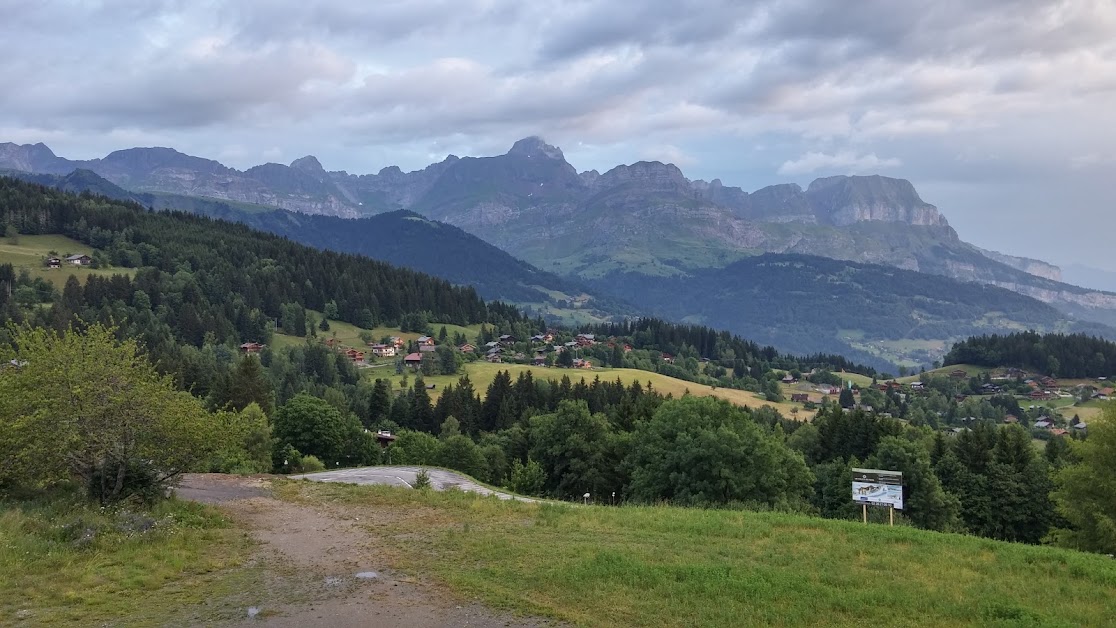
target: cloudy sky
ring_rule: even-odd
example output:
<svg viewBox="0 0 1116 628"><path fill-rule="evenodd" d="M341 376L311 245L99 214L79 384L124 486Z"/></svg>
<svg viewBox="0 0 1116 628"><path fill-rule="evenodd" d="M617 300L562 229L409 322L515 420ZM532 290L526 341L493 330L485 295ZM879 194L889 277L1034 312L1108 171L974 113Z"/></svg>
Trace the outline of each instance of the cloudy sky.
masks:
<svg viewBox="0 0 1116 628"><path fill-rule="evenodd" d="M87 159L132 146L169 146L239 168L315 154L328 169L372 173L389 164L413 170L448 155L502 154L516 138L536 134L559 146L580 171L648 159L675 162L692 178L715 179L747 189L834 174L875 173L911 179L926 200L939 206L964 239L1005 252L1116 270L1116 215L1116 3L1111 0L1034 1L946 0L858 1L629 0L377 0L373 2L146 0L80 1L0 0L0 141L44 142L62 156Z"/></svg>

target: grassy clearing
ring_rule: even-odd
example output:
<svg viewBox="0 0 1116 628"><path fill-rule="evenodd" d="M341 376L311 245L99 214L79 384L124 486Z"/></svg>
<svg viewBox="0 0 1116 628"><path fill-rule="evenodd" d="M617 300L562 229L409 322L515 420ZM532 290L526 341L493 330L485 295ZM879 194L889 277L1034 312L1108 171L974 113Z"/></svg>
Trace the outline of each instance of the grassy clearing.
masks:
<svg viewBox="0 0 1116 628"><path fill-rule="evenodd" d="M748 391L712 387L674 378L653 372L624 368L595 368L591 370L564 369L552 367L537 367L519 364L496 364L479 361L464 365L462 373L468 375L475 389L483 396L498 372L508 370L514 382L521 372L531 372L534 379L559 380L566 374L575 383L581 379L590 384L597 376L603 381L615 381L618 377L627 387L637 381L645 388L649 382L654 390L664 395L670 394L677 398L688 392L696 396L714 396L742 406L757 408L766 405L771 406L790 418L792 408L799 407L798 419L808 419L814 412L801 410L801 405L788 402L774 403L765 401L762 396ZM423 377L426 384L435 384L436 388L430 393L433 401L439 397L446 384L456 384L462 374L449 376L440 375ZM394 368L366 370L368 377L389 379L395 388L399 388L403 376L395 373ZM415 375L408 372L408 383L413 384Z"/></svg>
<svg viewBox="0 0 1116 628"><path fill-rule="evenodd" d="M56 287L61 288L72 274L84 283L89 275L131 274L130 269L110 268L93 269L88 267L67 266L57 269L43 267L43 260L52 251L61 256L72 254L92 254L94 249L62 235L19 235L17 244L13 244L6 238L0 238L0 264L12 264L18 270L27 269L33 278L43 278L53 283Z"/></svg>
<svg viewBox="0 0 1116 628"><path fill-rule="evenodd" d="M353 509L389 510L400 518L376 525L372 532L390 539L396 549L391 557L399 568L431 576L465 596L478 598L493 606L549 616L591 626L891 625L932 626L989 625L1105 625L1116 614L1116 563L1107 557L961 536L780 514L653 507L577 507L506 502L463 494L289 482L279 490L286 498L312 502L340 502Z"/></svg>
<svg viewBox="0 0 1116 628"><path fill-rule="evenodd" d="M104 510L67 498L44 501L0 504L0 625L10 625L25 618L29 625L97 625L109 621L131 625L162 624L172 617L204 623L227 612L236 617L244 610L223 608L221 602L245 589L259 574L251 569L236 569L247 561L252 545L246 536L212 508L175 500L164 502L151 511Z"/></svg>

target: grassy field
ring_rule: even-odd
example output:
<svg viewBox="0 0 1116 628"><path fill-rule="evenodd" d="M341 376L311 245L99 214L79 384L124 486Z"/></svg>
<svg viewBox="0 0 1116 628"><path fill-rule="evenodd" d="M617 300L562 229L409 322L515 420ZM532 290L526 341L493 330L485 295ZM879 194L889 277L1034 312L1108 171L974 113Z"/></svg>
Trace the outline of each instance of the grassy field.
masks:
<svg viewBox="0 0 1116 628"><path fill-rule="evenodd" d="M380 327L369 329L361 328L349 323L331 320L329 332L317 331L318 337L323 338L336 337L343 345L362 348L366 345L360 338L360 334L366 331L371 333L374 342L378 342L383 336L398 336L408 341L416 339L423 334L411 332L401 332L398 328ZM461 333L465 335L470 343L474 342L480 331L480 324L466 327L450 324L432 323L433 330L436 338L440 330L444 326L451 341L455 333ZM275 333L272 342L276 347L284 347L303 343L306 339L279 333ZM307 314L312 313L319 322L323 313L309 310Z"/></svg>
<svg viewBox="0 0 1116 628"><path fill-rule="evenodd" d="M246 536L210 507L175 501L165 502L148 514L107 511L66 500L32 503L0 503L0 625L13 625L22 617L28 625L98 625L111 620L114 625L162 625L170 617L183 618L183 625L207 623L215 618L198 616L197 612L214 612L222 601L252 585L260 573L244 566L252 547ZM241 617L242 608L228 611Z"/></svg>
<svg viewBox="0 0 1116 628"><path fill-rule="evenodd" d="M618 378L628 387L637 380L645 389L649 382L654 390L665 395L670 394L677 398L688 392L696 396L712 396L726 400L738 405L756 408L765 405L772 406L788 418L792 416L791 409L800 408L797 418L807 420L813 416L814 412L801 410L801 404L767 402L760 396L749 391L721 388L714 389L709 386L686 381L651 372L634 369L595 368L591 370L585 370L539 367L517 364L495 364L479 361L465 365L461 374L449 376L441 375L423 377L425 383L437 385L431 393L432 400L437 400L446 384L456 384L462 374L467 374L474 387L482 396L500 371L509 371L514 382L521 372L531 372L535 379L561 379L565 374L575 383L581 379L589 383L598 376L603 381L614 381ZM367 369L368 377L390 379L395 388L399 389L403 376L397 375L393 367L382 369ZM415 377L413 373L407 373L407 382L412 385Z"/></svg>
<svg viewBox="0 0 1116 628"><path fill-rule="evenodd" d="M1116 614L1116 562L1103 556L992 541L971 537L782 514L651 507L578 507L504 502L464 494L290 482L279 489L287 499L317 503L342 503L354 512L393 512L392 521L368 524L373 533L391 538L395 551L388 558L406 572L429 575L467 598L477 598L493 606L553 617L588 626L817 626L1108 625Z"/></svg>
<svg viewBox="0 0 1116 628"><path fill-rule="evenodd" d="M60 256L72 254L92 254L93 249L81 243L61 235L20 235L16 244L12 244L9 239L0 237L0 264L11 263L18 271L26 268L34 279L40 277L52 282L59 289L72 274L83 282L89 275L130 274L130 269L94 269L87 267L67 266L57 269L43 267L43 260L53 251Z"/></svg>

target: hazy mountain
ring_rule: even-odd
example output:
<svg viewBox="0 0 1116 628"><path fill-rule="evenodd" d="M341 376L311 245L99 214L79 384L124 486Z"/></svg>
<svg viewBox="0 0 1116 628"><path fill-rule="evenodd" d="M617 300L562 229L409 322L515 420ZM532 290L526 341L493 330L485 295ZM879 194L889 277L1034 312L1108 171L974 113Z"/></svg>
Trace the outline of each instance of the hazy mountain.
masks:
<svg viewBox="0 0 1116 628"><path fill-rule="evenodd" d="M1116 329L1095 323L1076 322L1050 305L1005 289L888 267L804 255L764 254L735 262L725 267L695 271L684 277L653 277L637 273L613 273L593 282L598 290L614 294L653 314L668 319L726 329L764 344L770 343L793 352L833 352L884 370L892 370L888 364L925 365L941 358L954 342L973 335L1010 332L1023 329L1089 333L1116 339Z"/></svg>
<svg viewBox="0 0 1116 628"><path fill-rule="evenodd" d="M910 181L879 176L841 176L816 179L805 189L793 184L770 186L750 193L715 181L691 181L674 165L650 161L618 166L603 173L575 171L559 149L535 137L519 140L504 156L452 157L412 173L390 166L373 175L326 171L315 157L305 156L288 165L266 163L243 172L166 148L140 148L117 151L100 160L71 161L55 156L45 145L0 144L0 168L65 175L77 167L90 169L130 192L199 196L225 200L238 207L274 206L304 213L351 217L404 209L456 226L540 268L560 275L595 278L619 271L670 277L727 264L763 252L800 253L891 266L999 286L1048 302L1075 316L1116 324L1116 295L1057 282L1057 268L1042 262L984 251L961 240L938 209L922 199Z"/></svg>

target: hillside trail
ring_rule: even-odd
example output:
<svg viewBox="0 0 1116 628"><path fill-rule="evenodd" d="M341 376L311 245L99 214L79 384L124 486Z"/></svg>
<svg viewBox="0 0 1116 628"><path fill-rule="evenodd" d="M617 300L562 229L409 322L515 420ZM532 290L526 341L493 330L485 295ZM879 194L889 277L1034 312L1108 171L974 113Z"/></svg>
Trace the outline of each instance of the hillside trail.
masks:
<svg viewBox="0 0 1116 628"><path fill-rule="evenodd" d="M554 622L520 617L492 610L474 602L463 601L436 585L392 570L385 552L389 540L377 536L370 530L397 517L388 512L351 511L340 505L308 505L282 501L271 496L267 478L208 474L186 474L175 493L181 498L215 505L259 542L258 555L253 558L254 563L267 566L268 579L275 584L240 596L245 602L243 619L232 622L233 626L303 627L310 626L390 628L513 627L554 626Z"/></svg>

